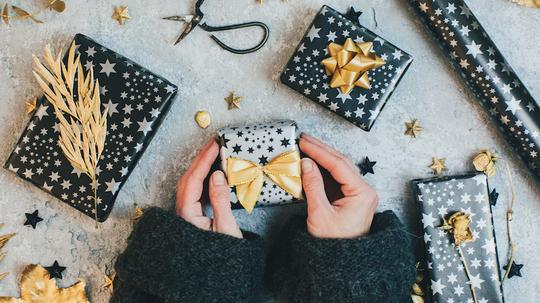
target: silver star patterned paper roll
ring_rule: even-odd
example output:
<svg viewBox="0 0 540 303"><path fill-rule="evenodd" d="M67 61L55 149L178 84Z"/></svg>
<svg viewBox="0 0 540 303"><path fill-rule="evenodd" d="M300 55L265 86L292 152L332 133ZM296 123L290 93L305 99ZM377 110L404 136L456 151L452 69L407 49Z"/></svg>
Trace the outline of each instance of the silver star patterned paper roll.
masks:
<svg viewBox="0 0 540 303"><path fill-rule="evenodd" d="M477 19L463 0L409 0L411 4L449 59L455 69L463 79L474 95L479 99L517 154L524 162L539 183L540 181L540 111L538 103L532 96L497 48Z"/></svg>
<svg viewBox="0 0 540 303"><path fill-rule="evenodd" d="M466 175L418 180L412 182L419 209L419 218L422 224L423 236L426 252L426 262L429 275L430 289L429 293L435 303L460 302L473 302L471 287L474 287L478 303L504 303L499 270L498 255L491 210L486 175L482 174L470 174ZM447 219L456 212L462 212L470 216L471 220L470 227L474 240L460 245L468 269L470 273L470 280L467 276L464 264L450 234L440 228L444 223L443 218Z"/></svg>
<svg viewBox="0 0 540 303"><path fill-rule="evenodd" d="M95 77L99 80L102 109L108 108L108 127L104 151L98 165L98 183L97 194L98 198L97 217L98 221L104 221L110 213L119 191L146 148L168 110L177 92L177 87L165 79L151 72L132 61L81 34L77 34L74 39L82 65L87 70L93 67ZM43 97L39 102L39 106L30 121L5 165L6 168L92 218L94 218L94 203L91 182L88 176L71 166L58 145L59 125L52 106Z"/></svg>

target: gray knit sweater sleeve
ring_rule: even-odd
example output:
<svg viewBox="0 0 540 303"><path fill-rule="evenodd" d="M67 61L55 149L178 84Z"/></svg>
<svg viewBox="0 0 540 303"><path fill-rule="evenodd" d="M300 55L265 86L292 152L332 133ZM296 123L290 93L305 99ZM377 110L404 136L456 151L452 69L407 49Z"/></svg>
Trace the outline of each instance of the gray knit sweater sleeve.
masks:
<svg viewBox="0 0 540 303"><path fill-rule="evenodd" d="M115 267L117 274L115 282L115 290L111 303L186 302L260 302L259 296L262 292L264 265L264 246L260 237L248 232L244 232L244 240L221 234L201 230L173 214L157 208L152 208L145 211L144 215L136 225L129 240L126 250L119 256Z"/></svg>
<svg viewBox="0 0 540 303"><path fill-rule="evenodd" d="M375 215L369 235L356 239L322 239L313 237L307 233L305 217L293 218L285 228L279 242L269 257L269 266L272 270L267 278L283 292L289 302L337 302L341 303L356 302L411 302L410 289L415 280L414 256L409 239L402 225L393 212L389 211Z"/></svg>

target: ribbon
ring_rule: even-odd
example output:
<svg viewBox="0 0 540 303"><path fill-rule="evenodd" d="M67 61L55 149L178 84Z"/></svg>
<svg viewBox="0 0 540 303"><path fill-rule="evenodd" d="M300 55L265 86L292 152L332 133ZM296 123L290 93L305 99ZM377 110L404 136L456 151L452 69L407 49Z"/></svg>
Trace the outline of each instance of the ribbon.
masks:
<svg viewBox="0 0 540 303"><path fill-rule="evenodd" d="M230 157L227 160L227 173L228 183L230 187L236 186L236 192L239 202L251 214L260 195L264 181L264 175L268 176L275 184L297 199L303 199L301 176L301 160L300 153L296 150L292 150L281 154L272 159L269 163L263 166L251 161Z"/></svg>
<svg viewBox="0 0 540 303"><path fill-rule="evenodd" d="M356 86L366 89L371 89L370 79L369 81L368 71L382 66L386 63L382 58L372 53L373 47L373 42L369 42L355 43L351 38L347 38L343 46L333 42L328 45L328 51L331 57L326 58L322 62L328 75L332 75L330 86L333 88L339 88L343 94L347 94Z"/></svg>

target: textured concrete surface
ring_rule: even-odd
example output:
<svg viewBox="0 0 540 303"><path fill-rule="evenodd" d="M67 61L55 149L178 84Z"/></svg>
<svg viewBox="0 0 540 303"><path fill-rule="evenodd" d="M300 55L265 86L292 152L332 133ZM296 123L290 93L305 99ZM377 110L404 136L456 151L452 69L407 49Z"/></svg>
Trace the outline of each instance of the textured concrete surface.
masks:
<svg viewBox="0 0 540 303"><path fill-rule="evenodd" d="M8 271L13 274L0 283L0 295L18 295L17 278L26 264L33 263L50 264L56 259L68 268L60 285L67 286L81 277L88 281L88 290L94 302L107 302L110 293L101 289L103 272L111 268L115 258L124 247L132 226L131 219L135 205L173 208L175 182L184 171L199 147L213 135L216 129L226 125L282 118L296 119L303 130L321 138L358 161L365 155L377 161L376 174L366 177L379 191L381 199L380 209L394 209L415 234L416 215L408 181L414 178L430 176L428 167L432 156L446 157L450 174L470 170L470 157L481 148L497 150L509 164L516 185L515 238L518 245L516 260L525 265L522 278L514 278L505 284L506 302L536 302L540 281L538 250L540 246L540 191L476 101L467 91L403 0L331 1L332 6L343 11L353 3L364 11L361 22L414 56L415 61L369 134L362 131L279 83L278 76L323 0L268 1L262 8L252 0L207 1L204 8L210 24L223 24L254 20L267 21L272 31L267 46L255 54L240 56L223 51L199 28L178 46L171 45L179 31L179 24L159 20L166 15L191 12L192 1L93 1L67 0L67 10L61 15L45 13L43 26L15 21L10 27L0 26L0 139L0 162L6 160L27 121L23 102L40 92L31 75L31 53L40 53L47 42L55 47L64 47L76 32L84 33L169 79L181 87L181 92L161 128L121 192L111 218L97 230L91 220L5 170L0 170L0 221L6 224L5 230L19 233L8 245L9 256L0 264L0 272ZM536 28L540 28L540 11L516 6L505 0L467 1L488 32L536 98L540 98L540 42ZM301 205L296 207L259 209L249 217L240 211L236 213L242 227L270 236L291 212L304 212ZM506 261L505 208L508 198L506 174L500 173L490 182L502 193L494 214L502 262ZM258 31L248 31L219 34L225 39L239 46L248 46ZM128 5L132 18L123 28L110 18L114 4ZM419 118L426 130L415 140L403 135L405 120ZM200 109L210 110L214 122L208 130L200 130L193 121L193 115ZM231 89L244 97L243 110L227 111L224 98ZM24 213L36 209L45 220L35 230L24 226Z"/></svg>

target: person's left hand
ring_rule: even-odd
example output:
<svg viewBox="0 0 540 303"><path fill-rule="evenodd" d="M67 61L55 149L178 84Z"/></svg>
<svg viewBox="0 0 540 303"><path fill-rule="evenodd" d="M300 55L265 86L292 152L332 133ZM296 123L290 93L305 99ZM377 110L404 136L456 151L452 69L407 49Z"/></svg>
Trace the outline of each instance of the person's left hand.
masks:
<svg viewBox="0 0 540 303"><path fill-rule="evenodd" d="M201 229L224 234L239 238L243 238L242 233L232 213L229 192L229 188L224 173L220 171L213 172L209 182L209 191L210 203L213 209L214 214L214 218L212 219L204 215L201 202L201 197L203 193L203 183L219 153L219 146L213 138L199 153L183 176L179 180L177 185L176 204L176 211L183 219Z"/></svg>

